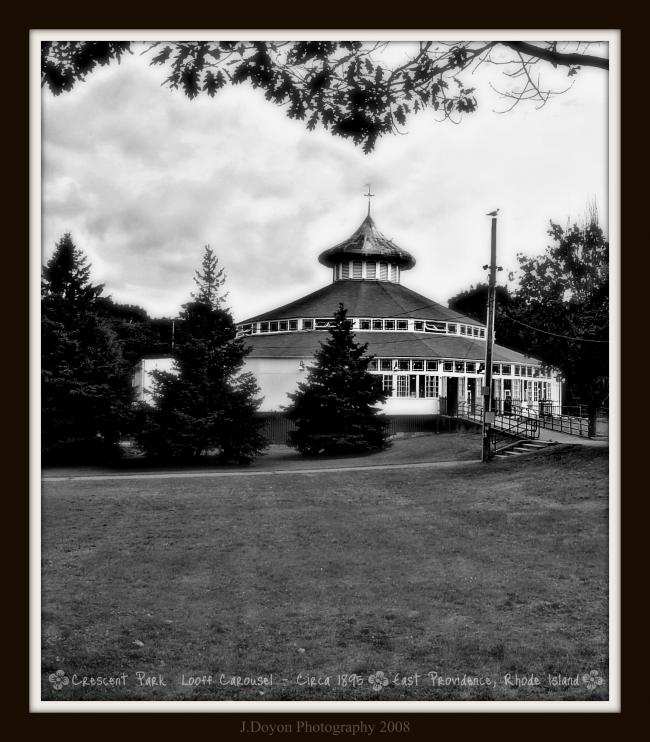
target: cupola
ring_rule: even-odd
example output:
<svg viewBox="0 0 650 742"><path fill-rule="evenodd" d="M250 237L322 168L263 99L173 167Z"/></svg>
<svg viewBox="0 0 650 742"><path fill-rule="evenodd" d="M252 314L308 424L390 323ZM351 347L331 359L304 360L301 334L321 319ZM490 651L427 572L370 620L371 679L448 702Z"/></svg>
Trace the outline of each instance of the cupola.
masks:
<svg viewBox="0 0 650 742"><path fill-rule="evenodd" d="M346 280L385 281L399 283L401 270L407 270L415 266L415 259L408 253L383 235L377 228L369 213L357 230L347 239L321 253L319 257L320 263L333 269L333 281Z"/></svg>

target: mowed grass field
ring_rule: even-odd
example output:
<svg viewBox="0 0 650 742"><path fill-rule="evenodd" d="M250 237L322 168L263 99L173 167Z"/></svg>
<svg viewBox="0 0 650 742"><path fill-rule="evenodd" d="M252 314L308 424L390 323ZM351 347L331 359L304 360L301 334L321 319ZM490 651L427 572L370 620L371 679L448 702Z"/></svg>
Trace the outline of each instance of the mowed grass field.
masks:
<svg viewBox="0 0 650 742"><path fill-rule="evenodd" d="M248 476L43 482L42 699L50 700L602 700L608 698L608 520L607 449L559 446L525 458L455 467ZM593 669L604 681L590 689L581 677ZM57 690L48 677L60 669L69 681Z"/></svg>

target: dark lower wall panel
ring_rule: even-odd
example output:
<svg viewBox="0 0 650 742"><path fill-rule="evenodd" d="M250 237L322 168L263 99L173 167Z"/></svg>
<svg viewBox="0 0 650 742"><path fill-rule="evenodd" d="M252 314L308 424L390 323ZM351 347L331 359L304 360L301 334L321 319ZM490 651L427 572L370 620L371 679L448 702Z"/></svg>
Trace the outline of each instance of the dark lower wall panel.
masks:
<svg viewBox="0 0 650 742"><path fill-rule="evenodd" d="M471 421L462 420L436 415L400 415L398 416L386 416L389 434L426 432L441 433L447 433L469 431L474 432L480 429L480 425ZM271 444L286 444L289 432L295 429L295 425L282 413L269 412L258 414L263 423L261 431Z"/></svg>

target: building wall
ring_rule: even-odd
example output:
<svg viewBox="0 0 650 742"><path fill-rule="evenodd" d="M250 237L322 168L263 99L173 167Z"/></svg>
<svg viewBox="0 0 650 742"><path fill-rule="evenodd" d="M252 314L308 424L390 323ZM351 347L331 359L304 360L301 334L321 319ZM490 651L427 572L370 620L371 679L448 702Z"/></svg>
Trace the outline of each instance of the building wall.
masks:
<svg viewBox="0 0 650 742"><path fill-rule="evenodd" d="M283 407L291 403L287 393L296 391L299 382L305 380L307 375L306 368L312 358L307 357L303 358L287 358L279 359L247 358L243 369L253 373L261 389L261 394L264 399L258 411L264 412L278 411ZM303 367L299 366L302 361Z"/></svg>
<svg viewBox="0 0 650 742"><path fill-rule="evenodd" d="M481 404L480 390L485 378L479 374L435 372L414 373L397 371L390 374L383 372L380 376L392 375L393 389L382 408L385 413L391 415L413 415L440 414L440 398L449 398L452 393L450 379L458 379L456 390L457 398L453 402L468 402L470 386L474 389L473 403ZM274 412L289 404L288 393L295 391L299 382L306 379L308 366L313 360L309 357L284 359L258 358L246 359L245 370L254 373L264 398L259 412ZM560 405L561 384L554 379L545 378L518 380L513 376L501 376L494 380L494 396L499 399L509 396L514 404L522 404L535 414L538 409L538 403L543 397L538 389L546 388L545 400ZM438 376L438 396L433 397L397 396L397 375L408 378L415 376ZM546 384L537 388L539 393L533 393L534 385ZM508 395L504 392L504 386L509 386ZM507 385L503 383L505 379L511 379Z"/></svg>
<svg viewBox="0 0 650 742"><path fill-rule="evenodd" d="M299 382L307 379L307 367L314 361L311 357L298 358L246 358L243 370L253 373L261 390L260 394L263 398L259 412L278 412L291 403L288 394L295 391ZM449 402L469 402L470 383L474 389L474 404L481 404L480 390L485 378L477 374L458 374L441 371L434 373L426 372L427 376L438 376L438 397L397 396L397 376L408 377L426 375L418 373L398 371L390 374L383 372L380 376L393 376L393 391L381 408L387 415L440 415L440 398L449 399L451 394L449 379L457 379L457 399ZM496 406L499 411L503 411L504 400L509 396L512 403L529 409L532 414L537 414L542 397L556 405L561 405L561 384L554 379L519 379L513 376L501 376L494 379L494 396L499 401ZM136 368L133 380L137 400L151 402L151 372L155 370L173 371L173 359L168 358L143 359ZM540 394L540 389L546 389L546 395Z"/></svg>
<svg viewBox="0 0 650 742"><path fill-rule="evenodd" d="M134 388L136 401L149 403L153 400L151 394L153 383L151 373L156 370L162 371L173 372L173 359L168 356L163 358L145 358L141 360L135 368L132 383Z"/></svg>

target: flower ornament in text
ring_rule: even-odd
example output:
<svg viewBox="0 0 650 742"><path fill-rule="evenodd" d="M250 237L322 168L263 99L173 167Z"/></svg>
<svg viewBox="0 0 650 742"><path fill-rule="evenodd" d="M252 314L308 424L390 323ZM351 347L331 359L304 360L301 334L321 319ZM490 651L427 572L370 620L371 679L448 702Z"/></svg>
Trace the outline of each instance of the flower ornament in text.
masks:
<svg viewBox="0 0 650 742"><path fill-rule="evenodd" d="M65 686L69 684L69 679L63 670L57 670L56 672L49 675L49 681L53 688L55 690L59 691Z"/></svg>
<svg viewBox="0 0 650 742"><path fill-rule="evenodd" d="M595 690L599 686L603 685L603 679L600 674L598 670L592 670L588 673L583 674L582 679L588 690Z"/></svg>
<svg viewBox="0 0 650 742"><path fill-rule="evenodd" d="M384 687L388 685L388 679L383 671L376 671L375 673L369 676L369 682L372 687L374 691L381 691Z"/></svg>

